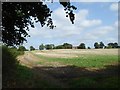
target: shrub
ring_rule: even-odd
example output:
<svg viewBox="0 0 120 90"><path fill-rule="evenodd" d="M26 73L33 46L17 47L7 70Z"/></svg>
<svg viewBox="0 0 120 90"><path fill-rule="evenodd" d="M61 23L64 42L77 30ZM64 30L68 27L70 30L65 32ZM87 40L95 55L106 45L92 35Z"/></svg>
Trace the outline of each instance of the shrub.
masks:
<svg viewBox="0 0 120 90"><path fill-rule="evenodd" d="M6 87L13 87L13 85L14 83L17 70L17 65L18 67L19 63L16 58L17 56L24 53L25 52L17 51L17 49L9 48L7 46L3 46L1 47L0 48L2 48L2 72L3 80L2 78L3 83L2 84L3 88Z"/></svg>
<svg viewBox="0 0 120 90"><path fill-rule="evenodd" d="M23 46L19 46L18 51L26 51L26 48Z"/></svg>

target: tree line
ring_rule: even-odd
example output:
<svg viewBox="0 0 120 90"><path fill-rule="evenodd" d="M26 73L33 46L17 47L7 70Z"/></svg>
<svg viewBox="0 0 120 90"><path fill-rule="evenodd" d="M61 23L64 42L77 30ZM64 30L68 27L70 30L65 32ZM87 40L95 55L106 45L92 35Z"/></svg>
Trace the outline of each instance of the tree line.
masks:
<svg viewBox="0 0 120 90"><path fill-rule="evenodd" d="M91 47L86 47L85 43L81 43L77 46L73 46L72 44L66 43L61 44L63 45L59 45L55 46L54 44L48 44L44 45L44 44L39 45L39 50L44 50L57 49L91 49ZM94 44L94 48L97 49L103 49L116 48L120 48L120 47L117 42L112 43L108 43L107 46L102 42L95 42ZM23 46L19 46L17 50L20 51L29 51ZM36 50L35 47L31 46L30 47L30 51L35 50ZM14 45L12 48L16 48Z"/></svg>
<svg viewBox="0 0 120 90"><path fill-rule="evenodd" d="M55 46L54 44L48 44L44 45L44 44L39 45L39 50L44 50L57 49L91 49L91 47L86 47L85 43L81 43L77 46L73 46L72 44L66 43L61 44L63 45L59 45ZM107 49L112 48L120 48L120 47L117 42L112 43L108 43L107 46L102 42L95 42L94 45L95 50L96 49L100 49L109 48ZM30 49L31 51L34 50L36 49L32 46L30 46Z"/></svg>

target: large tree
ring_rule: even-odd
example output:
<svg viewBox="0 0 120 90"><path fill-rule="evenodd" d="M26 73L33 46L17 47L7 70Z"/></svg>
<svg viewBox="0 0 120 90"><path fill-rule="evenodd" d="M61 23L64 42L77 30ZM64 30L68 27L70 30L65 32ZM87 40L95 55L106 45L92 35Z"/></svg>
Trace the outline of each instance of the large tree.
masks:
<svg viewBox="0 0 120 90"><path fill-rule="evenodd" d="M29 25L34 28L34 23L32 19L33 18L37 24L38 21L40 23L42 27L45 25L46 25L51 29L53 29L55 27L52 20L51 15L52 11L47 7L48 6L42 3L44 2L3 2L2 5L2 39L3 43L9 46L18 45L23 44L24 41L27 41L26 38L27 37L31 36L29 35L28 35L27 31L29 31ZM69 17L71 22L74 23L75 16L73 12L73 10L76 10L76 6L75 8L73 5L72 6L68 0L66 1L68 2L61 2L61 0L60 0L60 4L64 6L65 9L64 9L66 13L66 17L70 16Z"/></svg>

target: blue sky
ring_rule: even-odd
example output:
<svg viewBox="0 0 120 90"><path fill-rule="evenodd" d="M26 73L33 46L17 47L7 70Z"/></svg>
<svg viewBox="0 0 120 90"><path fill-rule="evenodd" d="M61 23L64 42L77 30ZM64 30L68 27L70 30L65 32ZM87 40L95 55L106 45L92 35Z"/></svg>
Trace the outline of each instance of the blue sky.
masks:
<svg viewBox="0 0 120 90"><path fill-rule="evenodd" d="M57 45L65 43L70 43L76 46L77 45L78 45L81 43L85 43L87 47L88 46L93 47L94 43L97 42L103 41L106 44L110 42L118 42L118 3L114 2L73 2L71 3L77 7L77 9L75 12L75 24L72 24L69 19L70 18L65 17L65 13L64 9L59 3L56 2L52 3L47 3L50 9L53 11L52 16L53 21L56 26L57 27L52 30L50 30L47 26L41 27L39 23L37 23L35 24L35 28L30 28L30 30L28 33L32 36L29 38L27 38L27 43L24 43L24 47L29 48L31 45L38 49L39 45L43 43L44 44L53 44Z"/></svg>

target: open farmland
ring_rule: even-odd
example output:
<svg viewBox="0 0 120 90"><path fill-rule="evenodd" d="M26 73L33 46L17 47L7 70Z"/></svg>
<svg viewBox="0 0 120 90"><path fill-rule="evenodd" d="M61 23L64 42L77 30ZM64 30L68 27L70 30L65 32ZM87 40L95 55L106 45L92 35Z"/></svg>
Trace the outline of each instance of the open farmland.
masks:
<svg viewBox="0 0 120 90"><path fill-rule="evenodd" d="M83 49L79 50L75 49L76 50L68 49L66 49L61 50L49 50L39 51L35 51L33 52L34 54L35 55L41 59L43 59L43 61L48 62L55 62L62 63L68 65L73 65L81 67L81 66L84 67L99 68L97 67L101 68L105 66L106 65L116 64L118 61L118 50L116 49L94 49L88 50L90 49L82 50Z"/></svg>
<svg viewBox="0 0 120 90"><path fill-rule="evenodd" d="M22 64L29 67L30 68L36 73L40 76L40 80L42 77L42 80L47 82L47 83L51 82L51 87L67 87L72 88L76 87L80 88L89 87L97 88L98 87L100 88L105 87L114 88L118 87L118 49L76 49L61 49L59 50L43 50L39 51L39 50L28 52L30 51L25 52L24 56L19 57L21 64Z"/></svg>

